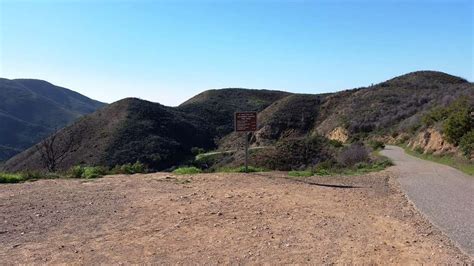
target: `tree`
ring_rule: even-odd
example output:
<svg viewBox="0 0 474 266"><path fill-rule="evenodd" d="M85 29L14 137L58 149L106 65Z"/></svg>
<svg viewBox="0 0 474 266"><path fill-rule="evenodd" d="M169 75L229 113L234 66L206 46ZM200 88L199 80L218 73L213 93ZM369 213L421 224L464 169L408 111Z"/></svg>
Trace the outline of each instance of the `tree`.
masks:
<svg viewBox="0 0 474 266"><path fill-rule="evenodd" d="M68 153L74 149L77 143L74 138L72 134L65 134L65 132L60 132L56 130L54 133L45 139L36 146L36 148L39 153L41 157L41 162L44 168L45 168L50 172L55 172L58 166L64 159Z"/></svg>

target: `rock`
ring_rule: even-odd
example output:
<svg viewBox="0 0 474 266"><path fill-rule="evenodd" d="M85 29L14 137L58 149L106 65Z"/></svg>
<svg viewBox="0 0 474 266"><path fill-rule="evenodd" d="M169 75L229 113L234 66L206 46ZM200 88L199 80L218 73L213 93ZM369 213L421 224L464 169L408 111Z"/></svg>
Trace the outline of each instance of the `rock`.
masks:
<svg viewBox="0 0 474 266"><path fill-rule="evenodd" d="M349 139L349 135L347 130L341 127L336 127L330 132L326 135L329 139L334 140L341 141L339 142L345 143Z"/></svg>

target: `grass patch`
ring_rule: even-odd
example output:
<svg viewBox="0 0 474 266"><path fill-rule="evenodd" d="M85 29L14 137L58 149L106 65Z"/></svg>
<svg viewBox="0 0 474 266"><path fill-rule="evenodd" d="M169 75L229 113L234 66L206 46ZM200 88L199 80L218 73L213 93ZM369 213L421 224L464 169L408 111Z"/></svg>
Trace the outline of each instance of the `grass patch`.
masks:
<svg viewBox="0 0 474 266"><path fill-rule="evenodd" d="M314 175L314 173L312 171L308 170L304 171L292 171L288 172L288 175L292 177L309 177Z"/></svg>
<svg viewBox="0 0 474 266"><path fill-rule="evenodd" d="M197 174L202 173L202 170L196 167L181 167L176 169L172 172L175 174L182 175Z"/></svg>
<svg viewBox="0 0 474 266"><path fill-rule="evenodd" d="M383 170L388 167L393 165L392 161L388 158L379 154L379 150L373 152L373 156L377 157L370 162L361 162L349 167L329 161L322 162L317 165L313 168L302 171L292 171L288 172L288 176L297 178L300 177L323 176L328 176L345 175L349 176L354 175L360 175L372 172L375 172Z"/></svg>
<svg viewBox="0 0 474 266"><path fill-rule="evenodd" d="M60 175L56 174L43 174L36 172L24 172L12 173L0 172L0 183L18 183L27 181L31 181L41 179L52 179L61 177Z"/></svg>
<svg viewBox="0 0 474 266"><path fill-rule="evenodd" d="M26 181L25 177L21 174L15 173L0 173L0 183L18 183L24 181Z"/></svg>
<svg viewBox="0 0 474 266"><path fill-rule="evenodd" d="M245 168L243 165L242 167L232 168L221 168L216 171L217 172L236 173L246 173ZM248 166L248 173L260 172L264 172L267 171L266 169L258 167Z"/></svg>
<svg viewBox="0 0 474 266"><path fill-rule="evenodd" d="M441 155L425 154L421 152L423 151L417 150L413 150L406 146L402 146L406 153L415 157L426 160L450 166L459 170L469 175L474 176L474 164L468 160L455 157L451 155Z"/></svg>

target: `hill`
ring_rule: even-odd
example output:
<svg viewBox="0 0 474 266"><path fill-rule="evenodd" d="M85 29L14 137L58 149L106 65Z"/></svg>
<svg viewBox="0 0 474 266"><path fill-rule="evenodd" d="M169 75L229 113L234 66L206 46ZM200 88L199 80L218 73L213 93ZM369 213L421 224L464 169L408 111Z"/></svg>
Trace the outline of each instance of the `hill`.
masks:
<svg viewBox="0 0 474 266"><path fill-rule="evenodd" d="M0 161L7 159L19 152L31 146L55 130L68 124L85 114L92 113L105 104L88 98L71 90L53 85L45 81L29 79L18 79L14 80L0 79L0 126Z"/></svg>
<svg viewBox="0 0 474 266"><path fill-rule="evenodd" d="M234 88L227 88L229 89L209 90L199 94L180 105L177 109L188 114L192 114L205 119L208 123L214 135L221 137L232 132L234 128L232 117L236 111L255 111L260 112L272 103L285 97L291 95L291 93L279 91L242 89Z"/></svg>
<svg viewBox="0 0 474 266"><path fill-rule="evenodd" d="M96 165L103 165L112 166L129 162L134 162L138 160L153 168L167 168L174 162L182 160L190 154L190 149L196 145L201 147L210 148L213 138L207 134L209 130L202 119L177 111L172 108L134 98L127 98L109 105L92 114L84 116L73 124L61 130L57 134L58 138L57 149L63 149L63 143L72 140L74 148L70 150L58 168L64 170L75 164ZM6 162L6 168L13 171L23 169L38 169L43 167L40 161L40 153L33 147Z"/></svg>
<svg viewBox="0 0 474 266"><path fill-rule="evenodd" d="M305 149L304 165L333 157L333 151L324 139L319 136L351 142L377 137L392 136L410 133L414 135L420 131L421 118L434 107L447 105L459 98L464 96L474 104L474 85L462 79L444 73L431 71L419 71L400 76L373 86L333 93L314 95L262 90L228 89L206 91L194 97L175 108L136 99L125 99L85 117L61 131L59 135L79 137L79 148L69 153L60 168L65 169L77 164L113 166L117 164L132 163L139 160L155 171L189 162L192 157L191 149L195 147L210 150L216 149L222 151L240 149L243 143L242 134L233 133L233 112L241 110L257 110L259 119L258 130L251 136L251 146L256 147L277 147L276 152L257 148L255 162L280 159L299 158L293 154ZM40 169L38 152L33 148L7 161L4 167L8 170ZM237 153L218 162L220 166L238 164L242 158L241 154ZM277 167L282 169L298 167L298 162L291 162L288 167ZM306 142L302 140L313 136L318 137Z"/></svg>

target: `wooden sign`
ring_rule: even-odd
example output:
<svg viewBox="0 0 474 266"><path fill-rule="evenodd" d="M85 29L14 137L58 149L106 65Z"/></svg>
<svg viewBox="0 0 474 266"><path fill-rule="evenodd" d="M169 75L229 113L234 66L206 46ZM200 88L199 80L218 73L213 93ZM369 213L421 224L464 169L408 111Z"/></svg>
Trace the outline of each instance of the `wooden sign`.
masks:
<svg viewBox="0 0 474 266"><path fill-rule="evenodd" d="M238 132L249 132L256 131L257 129L257 112L237 112L236 111L234 120L235 122L235 131Z"/></svg>

